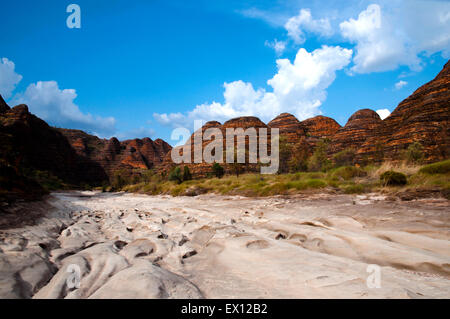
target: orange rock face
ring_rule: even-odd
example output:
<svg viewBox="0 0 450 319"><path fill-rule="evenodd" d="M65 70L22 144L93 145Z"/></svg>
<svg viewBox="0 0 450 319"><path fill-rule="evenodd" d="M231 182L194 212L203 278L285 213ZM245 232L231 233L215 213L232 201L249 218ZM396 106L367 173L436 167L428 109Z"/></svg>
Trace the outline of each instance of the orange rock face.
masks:
<svg viewBox="0 0 450 319"><path fill-rule="evenodd" d="M259 119L255 117L240 117L227 121L222 125L216 121L207 122L202 128L202 135L205 135L206 129L215 128L219 129L222 135L222 141L223 159L226 155L227 135L227 129L237 129L242 128L245 135L245 129L254 128L256 133L257 141L259 140L259 128L267 128L267 138L270 146L270 130L268 126ZM195 136L195 132L186 143L185 145L190 145L191 154L191 163L182 163L178 165L173 162L170 151L165 157L164 162L159 168L162 171L169 172L174 166L188 166L193 176L198 177L204 177L212 172L212 163L209 163L202 159L201 163L195 163L194 152L196 147L201 148L202 154L207 146L216 139L213 135L210 140L202 139L200 143L196 143ZM246 165L239 169L248 172L257 170L257 164L249 164L247 159ZM223 163L221 164L227 173L234 173L234 166ZM181 156L183 153L182 147L173 148L172 152L178 152ZM246 149L248 150L249 141L249 137L245 136ZM234 144L236 148L238 137L242 134L236 134ZM246 156L249 156L248 151ZM270 153L270 147L268 149Z"/></svg>
<svg viewBox="0 0 450 319"><path fill-rule="evenodd" d="M382 125L382 121L378 114L374 111L369 109L364 109L356 112L350 117L346 125L338 130L332 137L332 142L330 146L330 152L333 154L346 149L353 149L356 151L369 137L373 136L373 133Z"/></svg>
<svg viewBox="0 0 450 319"><path fill-rule="evenodd" d="M363 163L369 161L378 162L384 160L394 161L401 159L402 153L412 142L419 142L424 146L425 162L432 162L447 158L450 154L450 127L449 123L450 111L450 61L435 79L420 88L398 106L386 120L382 121L375 111L368 109L359 110L350 117L346 125L342 127L333 119L323 116L319 116L300 122L292 115L287 113L281 114L266 125L254 117L243 117L231 120L221 125L217 122L211 122L203 127L203 131L209 127L219 127L225 136L224 128L229 127L237 128L260 127L279 128L281 136L285 137L288 143L293 144L306 140L311 155L317 142L321 139L330 139L329 156L348 148L355 149L355 163ZM193 175L203 176L210 171L211 163L187 164ZM161 168L167 170L174 166L168 153ZM203 141L202 148L210 142ZM253 170L256 168L249 165L248 170ZM192 141L192 149L194 145Z"/></svg>
<svg viewBox="0 0 450 319"><path fill-rule="evenodd" d="M4 100L0 94L0 114L5 112L9 110L10 110L10 108Z"/></svg>
<svg viewBox="0 0 450 319"><path fill-rule="evenodd" d="M281 136L285 137L287 142L291 144L296 144L302 137L306 137L306 133L304 127L301 123L296 117L291 114L287 113L282 113L274 119L267 124L271 128L279 128L279 132Z"/></svg>
<svg viewBox="0 0 450 319"><path fill-rule="evenodd" d="M361 160L364 158L375 160L377 156L377 147L381 149L383 156L385 160L397 160L401 157L401 153L413 142L419 142L424 146L425 162L432 162L448 158L450 152L450 62L447 62L442 71L438 74L436 78L418 89L409 97L400 103L390 116L383 121L383 122L360 147L357 152L357 160Z"/></svg>
<svg viewBox="0 0 450 319"><path fill-rule="evenodd" d="M330 138L334 136L334 135L341 127L334 119L324 116L320 115L315 117L314 117L301 122L305 132L308 137L319 139L324 138Z"/></svg>
<svg viewBox="0 0 450 319"><path fill-rule="evenodd" d="M26 105L20 105L16 106L11 109L5 103L0 114L0 166L4 167L6 172L14 170L18 179L25 179L31 177L36 171L47 172L67 183L78 185L86 183L93 184L108 178L103 170L97 163L81 158L68 142L66 138L56 129L51 127L44 121L30 113ZM0 192L4 187L8 192L8 186L0 185Z"/></svg>
<svg viewBox="0 0 450 319"><path fill-rule="evenodd" d="M281 136L285 137L288 143L294 144L305 140L312 154L315 145L319 139L330 139L329 157L346 148L355 148L355 163L362 163L368 160L375 162L385 160L395 161L401 159L403 152L411 143L420 142L424 148L425 162L432 162L448 158L450 153L450 62L447 63L435 79L419 88L409 97L399 104L389 117L382 121L374 111L367 109L361 110L352 115L345 126L341 127L335 120L324 116L319 116L300 122L291 114L283 113L273 120L267 125L255 117L242 117L230 120L222 124L214 121L206 123L202 129L203 134L208 128L218 128L223 134L223 149L226 144L226 128L255 128L257 134L259 128L267 128L270 134L270 128L279 128ZM55 129L29 112L27 105L18 105L11 109L0 96L0 172L19 178L25 177L24 172L32 170L47 171L66 182L80 185L83 183L98 184L108 179L117 171L154 168L167 172L176 165L171 158L171 146L160 139L153 141L149 138L129 140L121 142L114 138L107 140L96 137L79 130ZM195 177L205 176L211 172L212 163L192 163L194 159L193 149L200 147L202 151L214 140L201 140L197 145L193 135L187 143L191 146L191 164L179 164L188 166ZM257 163L240 167L246 171L259 171ZM234 166L224 164L225 172L233 173ZM250 140L246 137L246 146ZM270 135L268 139L270 152Z"/></svg>
<svg viewBox="0 0 450 319"><path fill-rule="evenodd" d="M35 174L56 177L65 183L75 186L88 184L93 185L100 185L110 179L115 172L122 170L129 173L134 169L148 169L161 164L166 153L170 151L171 146L160 139L153 141L148 138L131 140L120 142L115 138L108 140L101 139L79 130L58 129L51 127L44 121L30 113L26 105L20 105L10 108L0 96L0 200L23 198L35 199L34 195L41 195L46 192L34 179Z"/></svg>
<svg viewBox="0 0 450 319"><path fill-rule="evenodd" d="M101 139L95 136L90 135L80 130L59 129L68 140L72 146L81 157L99 164L110 178L116 171L135 169L149 169L161 164L166 154L171 150L171 146L162 140L153 141L149 138L129 140L119 142L115 137L109 140Z"/></svg>

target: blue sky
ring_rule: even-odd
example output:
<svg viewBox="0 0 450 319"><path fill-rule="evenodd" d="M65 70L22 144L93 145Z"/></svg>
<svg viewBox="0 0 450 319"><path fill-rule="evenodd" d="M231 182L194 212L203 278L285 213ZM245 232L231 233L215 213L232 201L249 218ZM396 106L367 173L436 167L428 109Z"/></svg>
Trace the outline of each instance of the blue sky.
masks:
<svg viewBox="0 0 450 319"><path fill-rule="evenodd" d="M343 126L351 114L362 108L393 110L399 103L421 85L435 77L450 56L450 3L446 1L403 0L343 1L226 1L222 0L198 1L47 0L41 1L16 0L3 3L0 13L0 92L10 104L27 103L32 112L56 126L82 129L103 137L117 136L121 139L149 136L155 139L160 137L173 144L169 137L173 128L179 126L192 127L194 119L225 121L231 117L243 115L255 115L267 122L279 113L288 111L302 119L319 114L333 117ZM66 8L72 2L81 7L81 29L68 29Z"/></svg>

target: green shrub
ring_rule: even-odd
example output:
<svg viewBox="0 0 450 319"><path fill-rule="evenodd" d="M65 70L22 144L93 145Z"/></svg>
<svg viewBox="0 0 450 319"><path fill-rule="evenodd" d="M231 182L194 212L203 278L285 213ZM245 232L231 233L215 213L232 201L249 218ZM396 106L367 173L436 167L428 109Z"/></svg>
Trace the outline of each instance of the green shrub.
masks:
<svg viewBox="0 0 450 319"><path fill-rule="evenodd" d="M393 171L387 171L380 175L380 181L384 184L382 185L388 186L386 185L395 186L406 185L407 183L407 178L405 174L399 172Z"/></svg>
<svg viewBox="0 0 450 319"><path fill-rule="evenodd" d="M353 165L355 150L350 148L348 148L344 150L333 155L333 160L334 164L336 167Z"/></svg>
<svg viewBox="0 0 450 319"><path fill-rule="evenodd" d="M277 183L270 185L266 186L262 191L262 194L265 195L272 195L285 194L288 189L288 185L285 183L277 182Z"/></svg>
<svg viewBox="0 0 450 319"><path fill-rule="evenodd" d="M116 191L122 189L127 183L126 179L123 175L123 173L119 171L120 172L116 172L113 177L112 180L111 184L112 190Z"/></svg>
<svg viewBox="0 0 450 319"><path fill-rule="evenodd" d="M422 162L424 157L423 147L421 143L417 142L413 142L415 143L410 144L407 149L405 153L405 158L408 163L412 163L417 164Z"/></svg>
<svg viewBox="0 0 450 319"><path fill-rule="evenodd" d="M286 137L282 136L280 136L279 141L279 168L278 173L287 173L289 170L289 161L292 155L292 145L290 145L287 141Z"/></svg>
<svg viewBox="0 0 450 319"><path fill-rule="evenodd" d="M345 187L344 188L344 193L349 194L359 194L364 192L365 190L365 189L364 185L360 184L351 184L353 185L349 185Z"/></svg>
<svg viewBox="0 0 450 319"><path fill-rule="evenodd" d="M294 189L301 190L306 189L306 186L304 181L291 181L286 184L289 189Z"/></svg>
<svg viewBox="0 0 450 319"><path fill-rule="evenodd" d="M183 181L187 181L192 180L192 175L190 171L188 166L184 166L183 179L182 177Z"/></svg>
<svg viewBox="0 0 450 319"><path fill-rule="evenodd" d="M314 152L312 156L309 158L308 163L308 170L313 171L325 171L330 168L331 164L331 162L327 157L328 142L325 140L320 140L317 144Z"/></svg>
<svg viewBox="0 0 450 319"><path fill-rule="evenodd" d="M224 168L218 163L214 163L212 167L212 174L218 178L222 178L224 175Z"/></svg>
<svg viewBox="0 0 450 319"><path fill-rule="evenodd" d="M186 185L182 184L176 186L169 191L170 195L175 196L179 196L186 191L187 187Z"/></svg>
<svg viewBox="0 0 450 319"><path fill-rule="evenodd" d="M32 178L45 189L49 191L54 190L62 189L64 188L64 184L62 180L55 176L50 172L46 171L41 171L37 170L32 173Z"/></svg>
<svg viewBox="0 0 450 319"><path fill-rule="evenodd" d="M299 190L312 189L324 188L328 185L325 181L318 179L309 179L305 180L293 181L286 183L286 187L290 189L295 189Z"/></svg>
<svg viewBox="0 0 450 319"><path fill-rule="evenodd" d="M325 178L326 174L321 172L311 172L303 174L304 179L320 179Z"/></svg>
<svg viewBox="0 0 450 319"><path fill-rule="evenodd" d="M303 138L293 146L292 151L291 157L288 163L289 169L292 172L306 171L308 167L309 150L309 146L304 138Z"/></svg>
<svg viewBox="0 0 450 319"><path fill-rule="evenodd" d="M435 163L423 166L419 171L421 173L432 175L433 174L445 174L450 173L450 160L446 160L444 161Z"/></svg>
<svg viewBox="0 0 450 319"><path fill-rule="evenodd" d="M178 183L178 184L182 183L182 176L180 167L175 167L175 168L171 170L168 177L169 181L173 181Z"/></svg>
<svg viewBox="0 0 450 319"><path fill-rule="evenodd" d="M307 186L307 188L323 188L327 186L327 183L325 181L318 179L310 179L305 181Z"/></svg>
<svg viewBox="0 0 450 319"><path fill-rule="evenodd" d="M349 180L355 177L360 177L365 176L368 174L366 172L359 168L352 166L345 166L337 169L333 172L332 177L341 178L339 179Z"/></svg>

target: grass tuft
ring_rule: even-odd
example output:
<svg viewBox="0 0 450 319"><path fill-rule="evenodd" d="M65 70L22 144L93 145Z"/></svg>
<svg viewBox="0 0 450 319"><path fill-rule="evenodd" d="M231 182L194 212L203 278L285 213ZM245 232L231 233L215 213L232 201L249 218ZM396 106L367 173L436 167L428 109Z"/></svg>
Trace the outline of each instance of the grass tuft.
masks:
<svg viewBox="0 0 450 319"><path fill-rule="evenodd" d="M439 162L423 166L424 167L420 168L419 173L427 174L431 175L438 174L446 174L450 173L450 160L446 160L446 161Z"/></svg>

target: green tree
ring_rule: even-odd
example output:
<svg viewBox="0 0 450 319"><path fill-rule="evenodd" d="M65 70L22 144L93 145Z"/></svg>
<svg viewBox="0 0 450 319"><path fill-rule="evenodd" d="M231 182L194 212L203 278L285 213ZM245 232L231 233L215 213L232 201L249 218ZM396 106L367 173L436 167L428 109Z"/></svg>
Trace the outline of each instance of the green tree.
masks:
<svg viewBox="0 0 450 319"><path fill-rule="evenodd" d="M289 169L289 162L292 156L292 153L293 149L292 145L288 143L286 137L282 136L279 139L279 168L278 172L281 173L288 173Z"/></svg>
<svg viewBox="0 0 450 319"><path fill-rule="evenodd" d="M115 190L119 190L123 188L127 183L125 176L124 178L124 173L121 171L117 171L119 172L115 172L114 176L113 176L111 185L114 191Z"/></svg>
<svg viewBox="0 0 450 319"><path fill-rule="evenodd" d="M349 166L353 165L355 150L351 148L347 148L333 155L333 161L335 166L338 167L345 166Z"/></svg>
<svg viewBox="0 0 450 319"><path fill-rule="evenodd" d="M234 173L235 173L238 178L242 171L243 172L247 170L249 162L249 152L247 148L245 148L245 158L244 163L238 163L238 157L237 146L235 145L233 152L233 159L234 157L233 163L229 163L229 165ZM225 160L227 158L226 155L227 151L226 150L223 152Z"/></svg>
<svg viewBox="0 0 450 319"><path fill-rule="evenodd" d="M419 164L423 161L424 155L423 148L422 144L417 141L409 145L405 153L405 158L408 163Z"/></svg>
<svg viewBox="0 0 450 319"><path fill-rule="evenodd" d="M213 164L212 169L212 174L218 178L222 178L224 175L224 168L217 162Z"/></svg>
<svg viewBox="0 0 450 319"><path fill-rule="evenodd" d="M183 181L193 180L192 179L192 175L190 171L188 166L184 166L183 177L182 176Z"/></svg>
<svg viewBox="0 0 450 319"><path fill-rule="evenodd" d="M290 172L306 171L308 167L308 159L310 154L309 151L309 146L304 138L302 138L299 142L294 145L292 149L292 155L290 159L288 164Z"/></svg>
<svg viewBox="0 0 450 319"><path fill-rule="evenodd" d="M178 166L173 169L172 170L169 174L168 179L169 177L169 181L173 181L179 183L177 184L181 184L183 180L182 181L182 176L180 166L179 168Z"/></svg>
<svg viewBox="0 0 450 319"><path fill-rule="evenodd" d="M311 171L324 171L331 167L331 162L328 158L327 155L328 145L328 141L324 139L321 139L317 144L314 151L313 155L310 158L308 162L308 169Z"/></svg>

